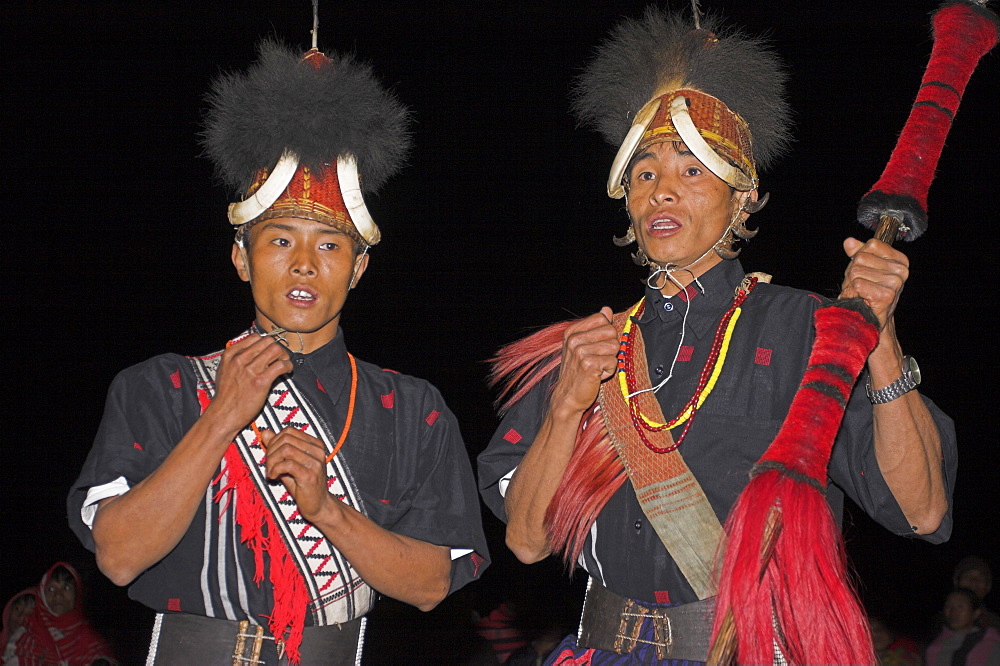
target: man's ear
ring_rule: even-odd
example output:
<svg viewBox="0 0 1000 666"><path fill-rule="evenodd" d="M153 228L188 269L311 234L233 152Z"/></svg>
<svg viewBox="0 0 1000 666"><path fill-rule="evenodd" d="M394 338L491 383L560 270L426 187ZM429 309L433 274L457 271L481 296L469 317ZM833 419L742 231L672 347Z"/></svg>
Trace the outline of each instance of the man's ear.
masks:
<svg viewBox="0 0 1000 666"><path fill-rule="evenodd" d="M234 243L232 247L231 258L234 265L241 280L248 283L250 280L250 275L245 249L236 243Z"/></svg>
<svg viewBox="0 0 1000 666"><path fill-rule="evenodd" d="M352 289L357 285L368 266L369 260L369 256L367 250L355 259L355 268L349 288Z"/></svg>

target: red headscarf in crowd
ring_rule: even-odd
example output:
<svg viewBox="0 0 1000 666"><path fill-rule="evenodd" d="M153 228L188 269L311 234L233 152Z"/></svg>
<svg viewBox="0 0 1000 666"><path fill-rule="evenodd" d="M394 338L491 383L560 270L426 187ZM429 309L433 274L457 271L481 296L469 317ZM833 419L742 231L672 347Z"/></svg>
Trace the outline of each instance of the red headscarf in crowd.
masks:
<svg viewBox="0 0 1000 666"><path fill-rule="evenodd" d="M109 645L92 627L82 613L82 587L79 575L72 566L64 562L56 562L43 576L36 593L36 603L33 611L24 621L25 632L16 640L14 653L17 657L19 666L31 666L57 663L71 666L88 665L101 658L112 664L116 663ZM75 597L72 608L58 615L53 612L45 593L54 573L60 567L64 568L72 577L75 587Z"/></svg>
<svg viewBox="0 0 1000 666"><path fill-rule="evenodd" d="M3 608L2 617L2 631L0 631L0 649L6 655L6 647L12 638L16 639L22 632L16 631L23 625L27 615L31 613L36 602L37 588L33 587L21 591L9 599ZM22 604L30 604L29 608L18 608L20 600ZM5 657L0 655L0 663L5 663ZM15 611L19 611L15 616Z"/></svg>

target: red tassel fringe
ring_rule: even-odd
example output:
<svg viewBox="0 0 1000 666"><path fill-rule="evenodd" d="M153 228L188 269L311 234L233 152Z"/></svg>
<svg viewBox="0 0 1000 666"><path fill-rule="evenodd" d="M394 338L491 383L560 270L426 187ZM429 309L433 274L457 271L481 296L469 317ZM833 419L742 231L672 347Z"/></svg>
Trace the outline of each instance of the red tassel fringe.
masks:
<svg viewBox="0 0 1000 666"><path fill-rule="evenodd" d="M728 539L722 564L724 573L718 593L713 642L727 609L732 608L736 622L738 649L735 660L739 663L760 664L773 663L773 642L777 641L790 664L876 664L865 614L849 581L842 537L823 495L810 485L796 481L775 470L767 470L753 478L732 510L726 524ZM761 578L761 553L771 507L779 507L782 525L770 562ZM775 633L774 622L780 627L780 636Z"/></svg>
<svg viewBox="0 0 1000 666"><path fill-rule="evenodd" d="M744 489L726 521L727 538L717 564L721 569L712 643L717 639L728 611L735 621L737 645L735 658L740 663L771 663L775 641L792 664L876 663L863 610L849 579L841 533L818 486L824 488L830 452L854 381L878 339L878 329L858 312L844 307L825 307L816 312L816 338L805 375L778 436L755 467L756 475ZM778 530L771 516L777 511Z"/></svg>
<svg viewBox="0 0 1000 666"><path fill-rule="evenodd" d="M560 365L564 332L574 321L566 321L551 325L527 337L512 343L500 349L495 357L489 361L492 365L488 382L491 387L502 386L498 400L501 412L507 411L546 376Z"/></svg>
<svg viewBox="0 0 1000 666"><path fill-rule="evenodd" d="M576 447L561 481L546 511L545 518L550 546L553 551L560 554L567 567L572 567L582 551L588 532L602 509L627 478L623 465L608 437L597 403L584 414L576 441Z"/></svg>
<svg viewBox="0 0 1000 666"><path fill-rule="evenodd" d="M582 550L587 534L600 511L628 477L606 433L596 402L582 417L577 436L574 452L556 492L546 511L545 517L551 549L561 555L567 566L572 566ZM560 366L564 333L573 320L551 325L523 339L503 347L491 361L490 386L502 385L500 394L501 412L508 410L544 378Z"/></svg>
<svg viewBox="0 0 1000 666"><path fill-rule="evenodd" d="M219 489L214 498L216 502L231 499L230 491L234 491L236 499L235 523L240 527L240 540L253 551L255 564L254 581L258 586L264 577L264 552L268 553L270 561L269 578L273 588L274 606L268 624L271 635L282 641L291 663L298 664L306 609L310 599L303 577L289 553L272 513L267 507L235 445L230 445L225 455L226 484ZM220 484L222 474L213 481Z"/></svg>

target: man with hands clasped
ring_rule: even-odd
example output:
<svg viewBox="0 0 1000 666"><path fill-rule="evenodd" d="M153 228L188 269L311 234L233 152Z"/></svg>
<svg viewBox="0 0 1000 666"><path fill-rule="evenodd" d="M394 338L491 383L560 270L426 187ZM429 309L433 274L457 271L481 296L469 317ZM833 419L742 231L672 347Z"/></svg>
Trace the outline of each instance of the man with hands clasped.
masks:
<svg viewBox="0 0 1000 666"><path fill-rule="evenodd" d="M237 230L231 258L241 279L250 284L256 313L254 324L219 352L202 357L160 356L121 372L112 386L96 442L69 497L70 522L83 543L95 551L100 569L134 598L157 611L148 664L266 663L341 664L360 660L365 619L379 592L429 611L449 593L478 577L489 563L474 481L457 423L436 389L426 382L355 359L347 350L339 320L348 295L369 267L369 249L381 237L361 198L360 170L366 191L379 186L397 167L407 147L406 110L372 78L371 71L348 56L328 57L314 48L301 57L277 43L264 43L250 73L225 76L214 83L205 144L223 179L246 192L246 200L230 205L229 218Z"/></svg>

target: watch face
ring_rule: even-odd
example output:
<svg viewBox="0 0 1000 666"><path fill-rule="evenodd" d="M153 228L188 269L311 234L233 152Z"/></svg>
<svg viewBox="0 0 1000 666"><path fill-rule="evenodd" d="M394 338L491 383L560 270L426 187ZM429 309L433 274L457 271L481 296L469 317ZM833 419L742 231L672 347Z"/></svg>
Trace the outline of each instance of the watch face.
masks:
<svg viewBox="0 0 1000 666"><path fill-rule="evenodd" d="M911 355L906 358L906 370L914 384L920 385L921 380L921 376L919 367L916 361Z"/></svg>

